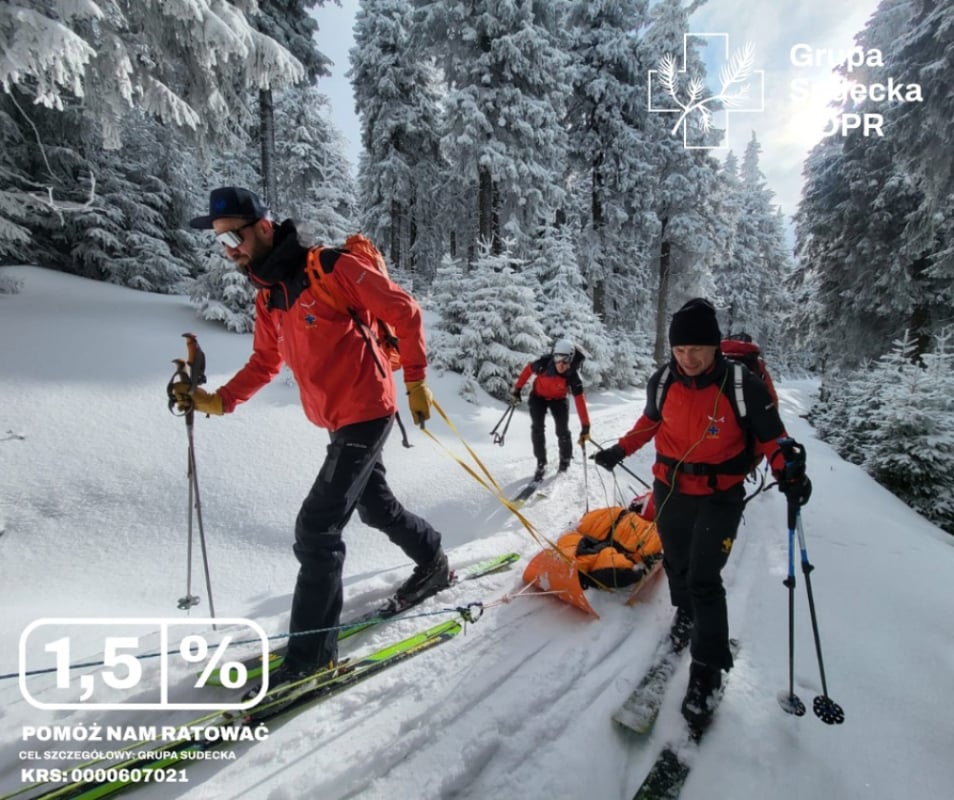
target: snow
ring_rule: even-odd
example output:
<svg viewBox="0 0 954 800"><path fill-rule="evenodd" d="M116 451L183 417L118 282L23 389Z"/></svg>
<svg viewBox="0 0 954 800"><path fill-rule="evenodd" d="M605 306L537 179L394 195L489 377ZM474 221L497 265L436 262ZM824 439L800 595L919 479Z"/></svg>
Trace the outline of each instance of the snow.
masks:
<svg viewBox="0 0 954 800"><path fill-rule="evenodd" d="M539 547L516 518L454 462L448 451L472 464L458 436L435 416L427 426L443 447L414 429L410 451L393 435L384 457L396 495L440 529L454 565L462 566L513 549L525 557L513 570L456 587L403 619L354 638L342 653L369 649L453 616L444 610L479 599L488 608L460 637L270 728L267 741L235 746L233 759L191 765L187 783L142 786L137 798L186 798L630 798L662 743L680 732L679 707L688 667L682 664L649 739L625 738L609 719L639 677L672 615L663 579L630 608L621 594L586 592L600 619L522 587L521 569ZM175 605L186 589L186 426L166 410L165 385L184 350L183 331L195 331L208 358L209 386L218 387L247 359L251 339L197 320L186 298L150 295L32 267L6 267L3 272L24 282L22 294L0 296L0 521L0 675L0 795L21 789L21 769L79 763L28 759L27 751L88 749L92 744L26 740L26 728L182 724L200 712L32 708L17 683L19 640L26 626L43 617L189 619ZM725 573L731 630L743 643L715 724L698 752L682 798L949 798L954 771L949 755L954 638L950 609L954 542L816 439L803 416L812 401L812 383L782 381L779 387L788 432L806 445L815 494L803 513L829 695L845 709L846 724L827 727L811 713L799 719L781 712L775 695L788 685L785 501L774 489L752 500ZM217 617L252 618L274 636L285 631L297 565L291 551L293 520L324 456L325 435L303 419L294 386L281 377L230 417L195 420L197 470ZM504 409L496 400L470 406L457 396L458 377L433 374L428 378L440 405L508 495L515 494L532 470L528 417L521 408L500 448L488 434ZM586 511L613 502L613 478L578 458L525 512L537 532L554 540ZM357 611L372 606L411 569L399 550L355 519L347 528L346 605ZM796 589L795 690L807 706L822 691L801 571ZM628 429L642 408L642 391L589 394L594 437L608 444ZM72 662L100 660L106 626L68 626ZM225 689L190 689L195 667L179 661L169 668L176 694L192 699L233 700ZM96 687L95 702L141 701L159 673L154 659L143 661L143 684L127 692ZM30 693L47 702L57 697L53 674L27 677ZM209 614L199 551L193 560L192 591L203 599L191 618ZM650 451L626 462L638 475L649 477ZM142 625L143 651L159 649L156 628ZM213 645L231 631L199 629ZM36 665L44 656L38 639L27 657ZM619 483L626 500L635 492L625 474Z"/></svg>

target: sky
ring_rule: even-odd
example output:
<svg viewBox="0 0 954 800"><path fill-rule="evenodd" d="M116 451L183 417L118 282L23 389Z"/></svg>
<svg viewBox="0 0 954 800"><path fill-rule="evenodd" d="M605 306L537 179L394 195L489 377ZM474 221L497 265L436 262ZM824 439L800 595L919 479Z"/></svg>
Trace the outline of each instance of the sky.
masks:
<svg viewBox="0 0 954 800"><path fill-rule="evenodd" d="M481 601L486 612L458 638L268 729L268 738L222 751L233 759L197 763L186 771L188 782L145 785L127 796L148 800L296 800L303 798L382 800L630 798L662 744L682 730L678 711L689 668L684 660L672 681L655 728L646 739L627 738L614 728L609 717L638 680L672 615L664 581L647 588L637 606L625 606L625 595L588 591L598 619L536 591L523 591L522 569L539 547L517 520L449 456L469 459L461 439L435 418L428 427L440 444L412 429L410 450L393 435L384 455L396 496L440 529L452 564L459 568L505 551L522 554L513 570L450 589L399 620L351 640L341 655L364 652L454 616L453 607ZM137 653L159 651L159 619L175 645L185 632L202 637L210 649L249 633L243 622L211 629L201 559L194 551L191 590L201 601L189 614L176 608L187 589L187 443L185 423L166 408L165 388L188 331L198 334L212 389L227 380L249 355L251 339L198 319L185 297L152 295L33 267L1 267L0 275L20 280L23 291L0 300L0 509L0 676L18 673L20 639L30 669L53 664L56 640L68 639L70 663L101 661L116 617L136 620ZM803 518L829 696L843 707L847 721L836 727L782 713L775 696L789 685L787 537L784 498L773 490L751 500L725 573L731 632L742 644L714 725L694 758L682 799L741 798L879 800L948 798L954 778L950 705L954 642L951 613L954 538L934 527L817 439L805 418L817 386L777 376L782 414L790 433L805 446L815 491ZM323 459L326 435L306 422L291 382L282 375L231 416L194 420L196 464L216 617L254 621L273 637L285 633L297 566L291 551L295 514ZM141 680L128 689L109 689L98 666L69 671L69 689L57 690L53 674L27 676L25 686L33 700L52 702L92 678L92 702L118 704L119 709L42 710L29 704L15 679L0 679L0 798L24 799L22 769L76 765L70 751L92 749L90 741L40 741L44 736L80 736L97 726L184 725L196 712L128 708L156 696L161 675L155 659L143 659ZM459 398L460 378L432 371L428 379L442 408L509 497L525 484L533 469L527 411L519 408L501 447L489 435L505 406L485 396L477 406ZM552 539L572 528L584 512L637 493L621 474L618 495L608 474L582 461L578 450L572 467L524 509L534 529ZM357 613L375 604L408 574L412 565L381 535L353 519L346 530L346 608ZM797 572L793 687L806 706L822 692L803 579ZM587 392L594 438L606 446L631 427L643 406L643 392ZM166 676L173 697L216 704L235 700L227 689L193 688L197 664L171 657ZM652 453L639 451L625 465L647 478ZM87 623L37 624L47 618L87 619ZM230 659L247 652L234 643L224 653Z"/></svg>
<svg viewBox="0 0 954 800"><path fill-rule="evenodd" d="M730 54L749 43L754 47L754 69L764 72L764 111L733 113L725 146L741 157L754 130L762 146L761 166L769 187L776 193L775 201L788 217L795 212L803 183L801 173L803 160L828 126L828 102L836 91L830 71L854 45L854 36L861 31L877 4L877 0L781 0L768 6L753 0L708 0L693 16L689 31L694 34L725 34ZM331 78L321 79L318 86L329 96L335 121L348 142L347 156L356 166L360 147L360 129L349 82L345 76L350 67L348 51L354 45L352 30L358 0L341 0L341 7L329 5L313 12L319 23L318 47L334 61ZM706 60L711 72L710 89L714 89L721 66L713 39L713 55ZM723 158L726 150L713 150L715 157Z"/></svg>

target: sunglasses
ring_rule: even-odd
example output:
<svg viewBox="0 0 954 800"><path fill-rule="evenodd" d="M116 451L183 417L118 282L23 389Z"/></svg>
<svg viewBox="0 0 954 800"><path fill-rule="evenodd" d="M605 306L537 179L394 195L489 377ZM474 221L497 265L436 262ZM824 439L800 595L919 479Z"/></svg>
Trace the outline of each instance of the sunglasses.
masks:
<svg viewBox="0 0 954 800"><path fill-rule="evenodd" d="M554 362L557 364L569 364L571 359L567 356L562 355L554 356Z"/></svg>
<svg viewBox="0 0 954 800"><path fill-rule="evenodd" d="M233 248L240 246L243 242L243 238L240 234L241 231L257 223L257 219L235 229L225 231L215 234L216 240L226 247Z"/></svg>

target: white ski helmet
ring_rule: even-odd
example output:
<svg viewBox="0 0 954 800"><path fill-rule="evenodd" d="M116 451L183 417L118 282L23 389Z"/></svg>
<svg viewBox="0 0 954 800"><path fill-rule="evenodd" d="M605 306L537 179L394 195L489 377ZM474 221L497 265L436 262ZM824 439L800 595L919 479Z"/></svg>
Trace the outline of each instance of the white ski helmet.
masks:
<svg viewBox="0 0 954 800"><path fill-rule="evenodd" d="M552 354L555 359L565 359L572 362L576 349L574 345L569 340L563 339L559 339L553 344Z"/></svg>

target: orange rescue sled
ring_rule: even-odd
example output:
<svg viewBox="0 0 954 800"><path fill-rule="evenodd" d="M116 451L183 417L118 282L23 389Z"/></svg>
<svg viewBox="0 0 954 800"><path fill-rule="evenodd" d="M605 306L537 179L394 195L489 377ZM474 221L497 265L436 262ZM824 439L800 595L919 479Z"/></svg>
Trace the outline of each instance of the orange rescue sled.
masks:
<svg viewBox="0 0 954 800"><path fill-rule="evenodd" d="M630 588L629 601L630 605L660 569L662 558L662 548L654 522L634 510L635 503L628 508L616 506L594 510L585 515L575 529L561 536L555 549L545 550L531 560L524 573L523 580L594 616L599 617L584 595L584 589L590 586L609 590L621 588ZM651 506L647 514L652 515Z"/></svg>

